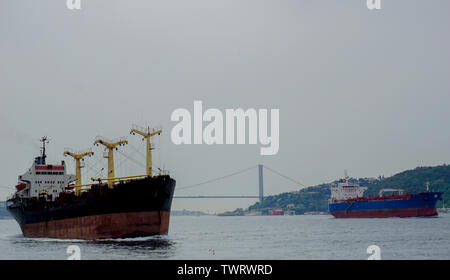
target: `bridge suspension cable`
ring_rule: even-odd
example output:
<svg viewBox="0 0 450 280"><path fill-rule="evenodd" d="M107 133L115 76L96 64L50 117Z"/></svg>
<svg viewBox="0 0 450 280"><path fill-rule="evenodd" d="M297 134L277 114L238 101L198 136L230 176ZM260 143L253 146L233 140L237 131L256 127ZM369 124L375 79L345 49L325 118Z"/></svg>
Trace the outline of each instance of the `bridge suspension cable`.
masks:
<svg viewBox="0 0 450 280"><path fill-rule="evenodd" d="M263 167L268 170L288 180L300 185L304 187L309 187L300 182L279 172L275 170L264 165Z"/></svg>
<svg viewBox="0 0 450 280"><path fill-rule="evenodd" d="M176 189L181 190L191 188L202 185L225 179L245 172L257 167L257 165L256 165L249 167L235 172L227 175L212 179L199 183L182 187Z"/></svg>

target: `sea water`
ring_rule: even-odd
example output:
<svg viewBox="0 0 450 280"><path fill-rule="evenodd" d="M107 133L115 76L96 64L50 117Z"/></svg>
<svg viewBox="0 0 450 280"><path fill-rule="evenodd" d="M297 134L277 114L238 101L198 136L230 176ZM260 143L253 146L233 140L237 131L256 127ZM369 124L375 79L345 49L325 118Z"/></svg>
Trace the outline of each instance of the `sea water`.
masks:
<svg viewBox="0 0 450 280"><path fill-rule="evenodd" d="M0 220L0 259L68 259L72 253L67 250L70 245L78 246L80 259L333 259L349 259L362 260L370 258L367 248L372 245L379 246L381 259L450 259L450 213L440 213L439 217L431 218L346 219L336 219L329 215L265 216L233 216L229 217L211 216L171 216L169 235L127 239L93 241L71 240L61 240L45 238L35 239L23 237L19 227L14 220Z"/></svg>

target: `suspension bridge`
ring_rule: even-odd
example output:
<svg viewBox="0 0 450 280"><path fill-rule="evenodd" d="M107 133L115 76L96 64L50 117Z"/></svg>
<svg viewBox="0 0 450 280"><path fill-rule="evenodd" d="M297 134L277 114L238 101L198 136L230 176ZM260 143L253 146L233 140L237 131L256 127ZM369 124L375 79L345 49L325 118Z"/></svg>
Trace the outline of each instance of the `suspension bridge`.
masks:
<svg viewBox="0 0 450 280"><path fill-rule="evenodd" d="M261 203L264 199L264 170L267 170L294 183L304 187L308 187L297 180L296 180L279 172L274 169L263 165L259 164L235 172L230 174L212 179L195 184L177 188L177 190L183 190L193 188L198 186L205 185L209 184L235 176L249 171L255 169L253 168L258 168L258 186L259 194L254 196L242 195L200 195L182 196L175 195L174 198L193 199L229 198L234 199L245 198L243 199L254 198L258 198Z"/></svg>

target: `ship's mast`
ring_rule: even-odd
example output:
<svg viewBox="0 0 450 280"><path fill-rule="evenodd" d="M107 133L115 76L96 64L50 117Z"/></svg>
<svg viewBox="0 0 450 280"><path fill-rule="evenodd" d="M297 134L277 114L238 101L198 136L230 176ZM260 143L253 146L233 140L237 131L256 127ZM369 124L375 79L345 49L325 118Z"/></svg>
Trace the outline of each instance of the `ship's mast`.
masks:
<svg viewBox="0 0 450 280"><path fill-rule="evenodd" d="M40 141L42 142L42 146L41 157L42 161L41 163L42 165L46 165L46 159L45 146L47 139L47 138L45 135Z"/></svg>
<svg viewBox="0 0 450 280"><path fill-rule="evenodd" d="M108 149L108 186L111 190L112 189L114 184L114 153L114 149L118 150L117 149L117 146L121 146L124 145L128 143L129 142L124 139L119 139L112 141L106 139L98 136L94 143L94 145L102 144L104 146Z"/></svg>
<svg viewBox="0 0 450 280"><path fill-rule="evenodd" d="M93 155L94 153L90 150L88 150L80 152L74 152L74 151L67 148L66 148L64 152L64 156L68 155L75 159L76 165L76 180L75 191L75 195L78 196L81 194L81 187L82 183L81 168L85 166L81 166L81 161L84 157Z"/></svg>
<svg viewBox="0 0 450 280"><path fill-rule="evenodd" d="M160 135L162 132L162 130L156 130L154 129L152 130L148 127L144 129L135 127L134 126L132 130L131 128L130 134L134 134L136 133L142 136L146 139L147 144L147 148L146 153L147 153L146 158L146 172L147 176L152 177L152 165L151 150L154 149L151 145L151 137L156 135Z"/></svg>

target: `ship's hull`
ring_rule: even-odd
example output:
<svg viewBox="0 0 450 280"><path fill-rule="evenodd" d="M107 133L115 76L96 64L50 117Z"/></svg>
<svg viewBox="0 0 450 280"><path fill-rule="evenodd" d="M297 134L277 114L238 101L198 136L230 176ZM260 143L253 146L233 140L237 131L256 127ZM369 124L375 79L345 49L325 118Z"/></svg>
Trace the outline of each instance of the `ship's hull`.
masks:
<svg viewBox="0 0 450 280"><path fill-rule="evenodd" d="M113 238L128 238L155 235L167 234L169 229L170 212L164 211L144 211L142 212L116 213L86 216L53 221L25 224L21 226L22 231L25 237L39 238L44 237L48 238L71 239L84 239L89 240Z"/></svg>
<svg viewBox="0 0 450 280"><path fill-rule="evenodd" d="M329 204L329 210L332 215L337 218L382 218L399 217L403 218L410 217L430 217L438 215L436 207L436 203L441 197L442 193L438 192L427 192L423 193L413 194L405 198L404 196L398 199L391 197L384 199L380 199L362 198L356 201L349 201Z"/></svg>
<svg viewBox="0 0 450 280"><path fill-rule="evenodd" d="M19 224L25 237L38 238L42 237L68 239L83 239L90 240L110 238L125 238L155 235L168 233L169 227L171 205L176 181L167 176L159 176L159 177L134 180L116 185L113 190L104 185L93 186L90 191L78 197L62 194L56 202L45 203L41 201L25 201L18 199L9 200L7 208Z"/></svg>

